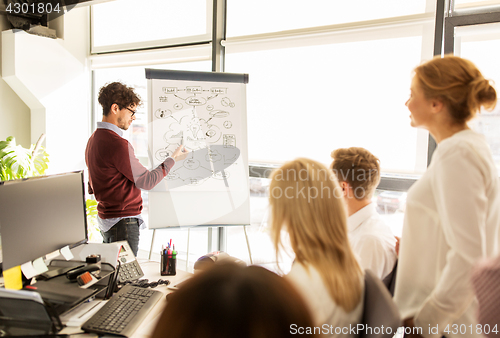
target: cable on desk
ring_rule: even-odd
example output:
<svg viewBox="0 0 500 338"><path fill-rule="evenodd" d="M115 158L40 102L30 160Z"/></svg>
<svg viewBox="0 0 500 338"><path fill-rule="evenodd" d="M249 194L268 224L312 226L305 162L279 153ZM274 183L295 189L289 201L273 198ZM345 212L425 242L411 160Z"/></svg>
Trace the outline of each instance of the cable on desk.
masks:
<svg viewBox="0 0 500 338"><path fill-rule="evenodd" d="M149 279L139 279L141 280L132 281L120 282L120 285L129 285L136 286L144 288L154 288L158 286L159 285L169 285L171 281L167 280L158 279L158 281L149 283Z"/></svg>
<svg viewBox="0 0 500 338"><path fill-rule="evenodd" d="M121 267L121 263L118 259L117 261L118 265L115 268L114 276L113 274L110 278L112 278L111 284L110 286L108 282L108 290L107 290L104 298L105 300L110 299L113 295L113 293L118 291L118 280L119 272Z"/></svg>

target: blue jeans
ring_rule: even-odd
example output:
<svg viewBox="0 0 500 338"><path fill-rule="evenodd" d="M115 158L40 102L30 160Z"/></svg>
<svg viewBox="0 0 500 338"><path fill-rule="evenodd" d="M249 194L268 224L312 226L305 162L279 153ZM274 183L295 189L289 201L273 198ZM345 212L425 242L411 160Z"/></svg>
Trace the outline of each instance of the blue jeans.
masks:
<svg viewBox="0 0 500 338"><path fill-rule="evenodd" d="M103 239L103 243L109 243L126 240L129 244L135 256L137 257L139 238L140 233L139 230L139 220L136 218L124 218L117 223L106 232L101 232Z"/></svg>

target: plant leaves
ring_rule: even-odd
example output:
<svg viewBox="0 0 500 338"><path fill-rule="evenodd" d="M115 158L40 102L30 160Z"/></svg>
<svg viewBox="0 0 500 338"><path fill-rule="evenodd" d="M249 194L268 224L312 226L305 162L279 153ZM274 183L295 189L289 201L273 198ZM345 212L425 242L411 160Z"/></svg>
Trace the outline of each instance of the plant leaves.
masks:
<svg viewBox="0 0 500 338"><path fill-rule="evenodd" d="M43 175L48 167L48 154L42 146L33 157L33 150L35 149L35 145L33 145L28 149L16 144L15 137L10 136L4 141L0 141L0 179L2 181Z"/></svg>

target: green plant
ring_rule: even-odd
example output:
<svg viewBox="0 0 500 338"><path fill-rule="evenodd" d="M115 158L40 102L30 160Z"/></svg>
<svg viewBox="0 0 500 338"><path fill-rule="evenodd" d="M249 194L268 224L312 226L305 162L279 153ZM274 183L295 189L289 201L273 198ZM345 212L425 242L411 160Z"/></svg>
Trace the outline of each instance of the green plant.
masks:
<svg viewBox="0 0 500 338"><path fill-rule="evenodd" d="M86 199L86 206L88 233L88 238L89 242L95 242L102 243L103 239L99 228L97 224L97 213L98 215L97 206L98 202L92 199Z"/></svg>
<svg viewBox="0 0 500 338"><path fill-rule="evenodd" d="M49 158L47 153L41 145L46 135L42 134L37 143L28 149L16 144L15 138L11 136L4 141L0 141L0 181L4 181L43 175L48 167Z"/></svg>

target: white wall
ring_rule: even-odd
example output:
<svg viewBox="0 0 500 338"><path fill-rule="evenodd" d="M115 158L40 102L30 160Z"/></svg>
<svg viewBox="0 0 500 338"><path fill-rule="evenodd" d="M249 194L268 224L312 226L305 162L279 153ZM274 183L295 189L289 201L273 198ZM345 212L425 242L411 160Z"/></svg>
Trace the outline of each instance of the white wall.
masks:
<svg viewBox="0 0 500 338"><path fill-rule="evenodd" d="M0 79L0 140L4 140L10 136L14 136L18 144L20 144L25 147L29 147L31 141L30 138L30 110L27 106L10 87L3 79ZM6 16L0 15L0 28L2 31L8 28L9 26ZM1 51L1 33L0 36L0 65L2 61ZM0 68L0 76L1 74L1 66Z"/></svg>
<svg viewBox="0 0 500 338"><path fill-rule="evenodd" d="M75 8L63 16L63 22L60 21L58 27L64 31L60 34L64 39L52 39L31 35L24 32L13 33L9 31L2 32L2 72L3 80L10 86L29 109L29 123L20 128L24 138L29 134L30 143L35 143L42 132L46 134L46 149L50 156L49 173L63 172L85 168L84 159L84 150L89 135L90 125L90 76L88 64L89 42L89 7ZM11 126L6 126L9 133ZM4 106L2 100L0 106Z"/></svg>

